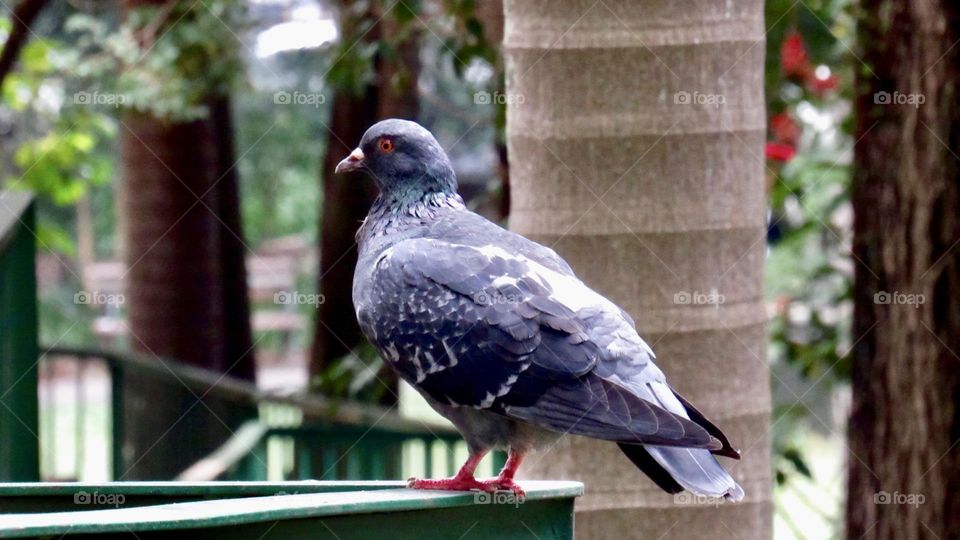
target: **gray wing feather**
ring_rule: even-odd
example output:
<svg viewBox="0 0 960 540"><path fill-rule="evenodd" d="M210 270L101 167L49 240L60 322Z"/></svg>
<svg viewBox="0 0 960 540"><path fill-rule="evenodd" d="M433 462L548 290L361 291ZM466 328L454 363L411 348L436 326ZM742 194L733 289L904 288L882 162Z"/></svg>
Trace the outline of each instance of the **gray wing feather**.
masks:
<svg viewBox="0 0 960 540"><path fill-rule="evenodd" d="M601 298L572 277L560 274L522 256L511 254L500 248L463 246L433 239L413 239L398 243L378 259L374 282L377 310L360 310L361 324L406 380L435 400L460 406L483 408L549 429L610 440L710 448L718 447L718 441L700 426L615 382L593 373L612 338L596 332L606 324L613 333L624 329L603 319L617 316L618 310L611 312L604 306L580 305ZM450 359L450 347L455 347L456 362ZM636 342L646 347L630 327Z"/></svg>

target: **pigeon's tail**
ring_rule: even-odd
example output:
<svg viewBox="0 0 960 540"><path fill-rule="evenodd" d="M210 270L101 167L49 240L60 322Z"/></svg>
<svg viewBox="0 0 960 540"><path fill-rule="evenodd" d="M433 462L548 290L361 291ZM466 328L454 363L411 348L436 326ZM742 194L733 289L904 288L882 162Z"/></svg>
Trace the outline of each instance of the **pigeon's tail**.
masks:
<svg viewBox="0 0 960 540"><path fill-rule="evenodd" d="M744 491L718 462L709 450L658 446L621 444L620 447L627 457L663 489L671 493L677 493L685 489L695 495L706 497L723 498L737 503L744 497Z"/></svg>
<svg viewBox="0 0 960 540"><path fill-rule="evenodd" d="M696 448L670 447L647 444L619 444L620 448L634 464L650 477L658 486L670 493L677 493L685 489L698 496L723 498L735 502L740 501L744 496L743 490L715 458L714 454L740 459L740 455L730 444L725 435L690 403L665 384L653 382L647 386L655 399L662 407L697 423L722 443L722 448L715 450Z"/></svg>

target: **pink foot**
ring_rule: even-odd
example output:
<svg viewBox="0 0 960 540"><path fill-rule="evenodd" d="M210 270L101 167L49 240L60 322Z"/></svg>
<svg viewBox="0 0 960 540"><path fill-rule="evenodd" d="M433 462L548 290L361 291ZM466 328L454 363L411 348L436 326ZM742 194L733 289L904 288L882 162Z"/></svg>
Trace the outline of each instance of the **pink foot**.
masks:
<svg viewBox="0 0 960 540"><path fill-rule="evenodd" d="M500 491L512 491L517 497L524 497L526 492L512 479L500 477L480 482L485 486L482 489L489 492Z"/></svg>
<svg viewBox="0 0 960 540"><path fill-rule="evenodd" d="M455 477L443 479L427 479L411 478L407 480L407 487L414 489L460 491L480 490L483 491L491 491L486 485L472 477L455 476Z"/></svg>

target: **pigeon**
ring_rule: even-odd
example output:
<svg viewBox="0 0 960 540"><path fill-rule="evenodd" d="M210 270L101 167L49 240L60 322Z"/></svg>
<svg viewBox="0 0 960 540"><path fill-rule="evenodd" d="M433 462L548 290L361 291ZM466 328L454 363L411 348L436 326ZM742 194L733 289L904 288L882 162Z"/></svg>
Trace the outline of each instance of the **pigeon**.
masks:
<svg viewBox="0 0 960 540"><path fill-rule="evenodd" d="M388 364L463 434L470 456L456 475L445 479L410 478L407 486L419 489L524 492L514 477L524 457L570 434L616 443L629 460L665 491L739 501L745 493L714 456L740 459L723 432L671 387L654 361L654 353L638 334L632 319L625 311L578 279L569 265L551 249L505 229L468 209L457 192L457 181L448 156L431 133L415 122L388 118L369 127L357 148L338 164L334 172L366 171L375 181L380 192L357 233L359 253L351 294L361 331ZM507 462L497 477L481 481L474 476L477 464L492 449L508 450Z"/></svg>

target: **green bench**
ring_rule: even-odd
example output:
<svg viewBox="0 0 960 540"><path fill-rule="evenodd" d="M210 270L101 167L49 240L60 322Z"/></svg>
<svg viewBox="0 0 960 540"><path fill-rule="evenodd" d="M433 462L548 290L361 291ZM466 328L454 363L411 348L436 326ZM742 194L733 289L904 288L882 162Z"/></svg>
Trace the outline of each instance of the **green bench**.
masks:
<svg viewBox="0 0 960 540"><path fill-rule="evenodd" d="M342 482L302 481L294 482L207 482L195 483L161 482L0 484L0 538L67 538L78 537L155 538L294 539L298 538L346 540L351 539L485 539L536 538L542 540L572 538L574 498L582 494L583 485L575 482L540 481L522 482L527 494L521 501L508 492L489 494L409 490L397 481Z"/></svg>

